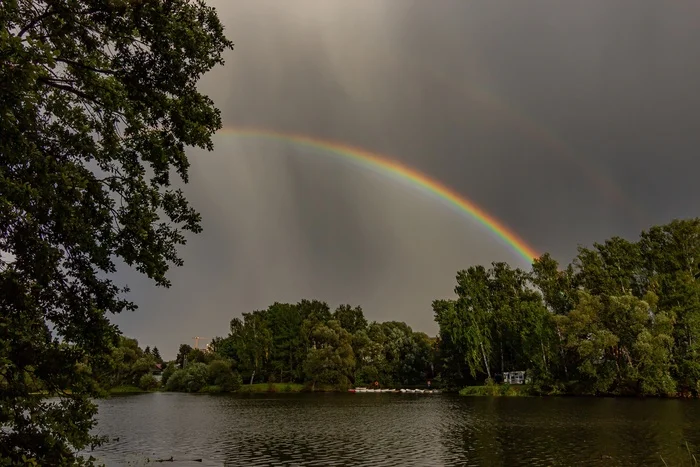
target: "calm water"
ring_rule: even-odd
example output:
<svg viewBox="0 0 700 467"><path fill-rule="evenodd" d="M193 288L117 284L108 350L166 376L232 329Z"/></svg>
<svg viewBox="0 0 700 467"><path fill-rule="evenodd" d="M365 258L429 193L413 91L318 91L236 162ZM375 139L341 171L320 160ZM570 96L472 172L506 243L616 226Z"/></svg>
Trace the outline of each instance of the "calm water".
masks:
<svg viewBox="0 0 700 467"><path fill-rule="evenodd" d="M92 453L109 465L143 465L148 461L173 457L176 462L154 465L304 465L327 466L338 465L405 466L508 465L663 465L661 455L668 465L693 465L685 441L700 461L700 401L557 398L466 398L444 395L371 394L296 394L223 396L156 393L117 397L101 402L98 431L118 439Z"/></svg>

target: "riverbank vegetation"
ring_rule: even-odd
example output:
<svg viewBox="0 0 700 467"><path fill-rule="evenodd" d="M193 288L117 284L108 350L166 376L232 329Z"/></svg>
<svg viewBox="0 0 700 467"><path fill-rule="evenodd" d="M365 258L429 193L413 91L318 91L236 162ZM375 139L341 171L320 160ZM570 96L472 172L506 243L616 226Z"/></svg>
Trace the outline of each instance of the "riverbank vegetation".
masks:
<svg viewBox="0 0 700 467"><path fill-rule="evenodd" d="M246 382L289 383L306 384L309 390L334 388L343 390L353 385L369 385L379 381L383 387L398 387L423 384L434 376L433 359L436 340L423 333L413 331L407 324L399 322L368 323L361 308L343 304L332 311L326 303L315 300L303 300L296 304L275 303L266 309L243 314L242 318L234 318L231 323L229 336L212 340L211 349L234 362L238 371Z"/></svg>
<svg viewBox="0 0 700 467"><path fill-rule="evenodd" d="M491 397L504 396L512 397L521 396L529 396L534 395L532 386L528 385L521 385L499 384L491 382L487 384L475 386L468 386L464 387L459 391L459 395L464 396L487 396Z"/></svg>
<svg viewBox="0 0 700 467"><path fill-rule="evenodd" d="M548 253L535 260L531 272L496 262L489 268L476 266L457 272L455 298L435 300L431 306L440 331L435 338L413 330L405 322L368 322L360 306L342 305L332 311L326 302L315 300L271 304L267 309L244 313L231 321L229 335L213 339L206 352L181 344L177 357L163 372L162 389L173 391L196 392L287 392L344 390L351 386L426 387L429 380L433 387L458 390L464 395L567 395L699 396L700 382L700 220L692 218L647 230L634 242L615 237L591 248L580 248L572 263L562 268ZM123 339L121 349L114 352L112 382L146 388L143 374L148 354L137 351L132 340ZM527 385L496 384L504 372L527 371Z"/></svg>
<svg viewBox="0 0 700 467"><path fill-rule="evenodd" d="M529 272L498 262L489 269L475 265L457 274L456 299L434 301L433 309L440 328L438 357L441 376L456 385L492 380L498 372L527 369L535 393L550 393L606 395L698 396L700 386L700 219L679 220L644 231L636 242L615 237L589 248L580 247L572 263L562 268L548 253L537 259Z"/></svg>
<svg viewBox="0 0 700 467"><path fill-rule="evenodd" d="M562 267L547 253L535 260L531 272L494 262L490 268L476 266L457 272L455 298L434 300L432 308L440 333L434 339L399 322L368 323L361 308L343 304L332 312L325 302L305 299L296 304L280 303L232 319L228 336L212 340L211 350L230 361L244 381L305 384L312 389L320 384L341 389L353 385L368 385L377 380L383 387L425 386L427 379L444 388L485 387L477 390L467 388L464 393L672 396L697 396L700 391L700 219L679 220L644 231L636 242L614 237L591 248L580 247L572 263ZM526 370L530 384L518 390L492 386L504 372Z"/></svg>

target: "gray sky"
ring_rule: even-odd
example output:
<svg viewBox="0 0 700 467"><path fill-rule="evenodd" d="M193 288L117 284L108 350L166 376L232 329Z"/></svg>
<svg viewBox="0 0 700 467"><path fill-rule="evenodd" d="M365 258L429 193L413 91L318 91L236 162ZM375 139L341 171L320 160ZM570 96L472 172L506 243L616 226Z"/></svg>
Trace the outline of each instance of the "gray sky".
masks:
<svg viewBox="0 0 700 467"><path fill-rule="evenodd" d="M221 109L225 126L255 126L329 139L391 156L458 191L504 223L539 252L548 251L568 263L578 244L588 245L616 234L633 238L644 228L676 218L699 216L700 188L694 182L700 166L700 91L700 7L694 0L588 0L581 2L502 0L219 0L214 3L235 45L225 64L202 79L201 87ZM503 260L522 267L521 259L477 222L422 191L324 153L273 141L218 135L214 153L191 151L191 179L185 191L204 217L204 231L182 250L185 266L172 272L173 288L157 289L136 273L124 272L119 278L129 284L140 309L115 318L125 333L173 358L179 343L193 343L191 336L224 336L231 318L276 302L318 297L333 306L346 302L362 305L368 319L405 321L417 330L436 333L430 304L433 299L451 296L457 269Z"/></svg>

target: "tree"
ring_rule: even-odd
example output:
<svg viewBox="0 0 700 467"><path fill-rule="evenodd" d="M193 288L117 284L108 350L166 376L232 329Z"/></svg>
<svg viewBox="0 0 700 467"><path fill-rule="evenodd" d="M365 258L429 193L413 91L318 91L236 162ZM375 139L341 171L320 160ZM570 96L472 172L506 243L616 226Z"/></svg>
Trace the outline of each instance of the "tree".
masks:
<svg viewBox="0 0 700 467"><path fill-rule="evenodd" d="M368 323L364 316L363 309L359 306L354 308L347 304L345 304L338 307L333 314L333 319L339 322L342 327L352 334L367 328Z"/></svg>
<svg viewBox="0 0 700 467"><path fill-rule="evenodd" d="M290 304L273 303L268 309L269 326L272 338L271 370L279 376L279 381L292 381L298 376L296 370L305 355L300 351L302 346L300 336L302 321L297 306Z"/></svg>
<svg viewBox="0 0 700 467"><path fill-rule="evenodd" d="M175 361L179 368L183 370L186 365L188 357L193 350L191 346L187 344L181 344L178 351Z"/></svg>
<svg viewBox="0 0 700 467"><path fill-rule="evenodd" d="M695 395L700 394L700 218L685 220L675 220L667 225L654 227L642 233L640 245L650 290L658 296L658 307L660 311L668 313L675 321L673 336L675 346L673 359L675 376L683 393L688 391Z"/></svg>
<svg viewBox="0 0 700 467"><path fill-rule="evenodd" d="M152 354L155 359L157 363L163 363L163 360L157 347L154 347L152 351Z"/></svg>
<svg viewBox="0 0 700 467"><path fill-rule="evenodd" d="M241 384L240 376L232 370L230 363L222 360L215 360L209 363L208 371L209 384L217 386L224 392L230 392L238 390Z"/></svg>
<svg viewBox="0 0 700 467"><path fill-rule="evenodd" d="M170 362L163 371L161 378L161 385L165 387L167 384L170 377L178 370L177 366L174 363Z"/></svg>
<svg viewBox="0 0 700 467"><path fill-rule="evenodd" d="M355 360L352 350L351 335L336 321L331 321L326 324L318 324L313 331L314 347L309 352L304 368L308 379L312 384L312 391L317 383L329 384L338 387L348 386L354 376Z"/></svg>
<svg viewBox="0 0 700 467"><path fill-rule="evenodd" d="M143 375L140 377L138 387L145 391L149 391L155 389L159 386L159 382L157 380L152 374L148 373Z"/></svg>
<svg viewBox="0 0 700 467"><path fill-rule="evenodd" d="M573 269L570 265L566 270L561 271L557 262L547 252L540 257L534 260L532 268L531 279L533 283L543 295L544 302L551 311L556 314L567 314L573 307L577 298L576 291L573 281Z"/></svg>
<svg viewBox="0 0 700 467"><path fill-rule="evenodd" d="M467 352L471 349L466 348L462 333L459 331L461 324L456 308L456 300L433 300L432 306L435 320L439 327L439 346L436 358L441 370L441 377L448 386L457 387L467 382L467 375L472 373L468 360Z"/></svg>
<svg viewBox="0 0 700 467"><path fill-rule="evenodd" d="M476 266L458 272L455 290L458 297L455 307L460 322L464 323L464 327L460 329L455 337L463 342L462 347L468 350L467 355L467 363L472 376L476 376L477 372L485 372L491 380L490 357L492 345L490 319L489 313L491 308L489 292L489 274L483 266Z"/></svg>
<svg viewBox="0 0 700 467"><path fill-rule="evenodd" d="M0 253L0 353L2 390L0 394L0 462L23 463L32 460L44 466L78 462L75 451L100 440L89 434L97 407L89 399L96 394L90 372L78 371L79 364L98 365L115 342L117 329L108 319L109 314L136 309L112 278L115 257L152 279L159 286L168 286L167 273L170 265L182 265L176 247L185 243L184 231L200 232L200 215L189 206L181 190L170 187L173 172L187 183L188 163L185 146L213 149L211 135L221 127L220 114L209 98L200 93L196 85L201 75L222 62L223 51L232 48L214 9L199 0L142 1L130 0L6 0L0 6L0 172ZM26 384L28 376L61 397L58 404L29 396L34 389Z"/></svg>

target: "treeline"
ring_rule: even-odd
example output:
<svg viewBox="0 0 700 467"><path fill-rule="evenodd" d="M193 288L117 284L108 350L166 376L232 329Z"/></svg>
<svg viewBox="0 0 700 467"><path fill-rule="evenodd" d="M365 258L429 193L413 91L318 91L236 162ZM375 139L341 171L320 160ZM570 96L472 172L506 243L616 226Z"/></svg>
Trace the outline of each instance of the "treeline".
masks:
<svg viewBox="0 0 700 467"><path fill-rule="evenodd" d="M581 247L572 263L563 268L547 254L536 260L529 272L495 262L489 270L478 265L458 273L455 300L435 300L433 308L440 330L439 360L441 376L458 386L493 378L504 371L527 370L535 386L546 392L625 395L699 395L700 386L700 219L676 221L644 231L635 243L616 237L590 248Z"/></svg>
<svg viewBox="0 0 700 467"><path fill-rule="evenodd" d="M271 388L274 383L301 383L309 390L342 390L354 385L371 385L378 381L383 387L426 386L426 381L435 377L434 359L437 341L401 322L368 323L361 308L343 304L332 312L327 303L315 300L303 300L296 304L275 303L266 309L247 313L232 320L229 336L214 338L206 350L194 349L185 343L180 346L175 360L166 364L155 358L150 350L141 350L136 340L123 337L94 374L105 389L133 389L148 390L159 389L182 392L235 392L245 383L264 383Z"/></svg>
<svg viewBox="0 0 700 467"><path fill-rule="evenodd" d="M378 382L385 387L404 387L422 385L434 377L434 354L436 340L421 332L415 332L403 322L367 322L361 307L342 305L332 311L325 302L314 300L303 300L296 304L275 303L264 310L253 311L231 321L229 336L212 340L211 348L215 353L231 360L244 382L286 382L305 383L312 391L320 386L340 389L354 385L368 385Z"/></svg>
<svg viewBox="0 0 700 467"><path fill-rule="evenodd" d="M161 386L154 374L159 373L164 363L157 346L152 349L148 346L143 350L136 339L120 336L118 341L109 354L105 355L99 364L92 370L96 381L103 389L111 390L115 388L139 388L143 390L151 390Z"/></svg>
<svg viewBox="0 0 700 467"><path fill-rule="evenodd" d="M535 260L530 272L501 263L493 263L490 268L476 266L457 272L455 298L435 300L431 306L440 331L435 339L400 322L368 323L361 307L342 305L332 311L326 302L305 299L296 304L275 303L264 310L253 311L231 321L229 335L213 339L206 352L182 344L175 361L166 366L161 383L166 390L195 392L204 390L233 391L248 383L303 383L310 389L339 389L378 382L384 387L425 386L427 379L446 389L496 383L504 372L526 370L533 392L548 394L647 395L667 396L700 394L700 219L676 221L644 231L636 242L614 237L589 249L581 247L570 265L560 266L548 253ZM125 338L112 359L111 384L154 385L144 373L149 355Z"/></svg>
<svg viewBox="0 0 700 467"><path fill-rule="evenodd" d="M199 349L194 349L186 344L181 344L175 361L169 363L162 373L161 384L163 389L170 391L185 392L234 392L238 390L242 383L240 375L236 369L236 363L231 359L212 351L203 351Z"/></svg>
<svg viewBox="0 0 700 467"><path fill-rule="evenodd" d="M136 339L120 336L108 354L104 355L99 364L91 368L84 366L84 371L91 372L95 382L101 390L108 392L131 392L150 391L160 389L183 392L234 392L241 386L241 378L235 370L234 362L213 352L205 352L182 344L177 360L169 362L164 362L157 347L151 349L148 345L143 350Z"/></svg>

